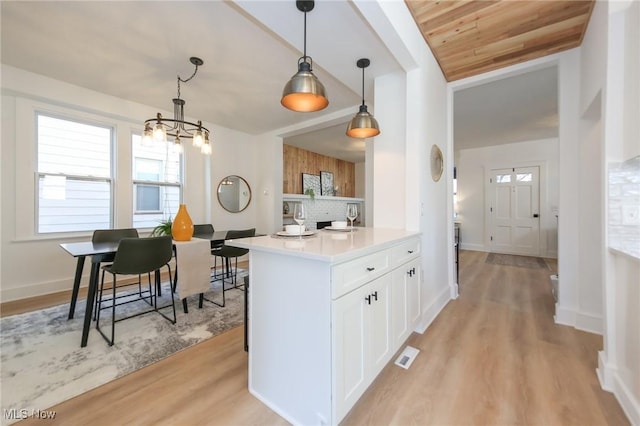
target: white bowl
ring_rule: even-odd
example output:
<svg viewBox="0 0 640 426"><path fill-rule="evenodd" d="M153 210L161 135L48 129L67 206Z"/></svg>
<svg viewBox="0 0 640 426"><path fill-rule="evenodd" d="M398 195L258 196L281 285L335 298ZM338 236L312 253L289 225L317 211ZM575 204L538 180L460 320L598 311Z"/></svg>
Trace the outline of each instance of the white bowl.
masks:
<svg viewBox="0 0 640 426"><path fill-rule="evenodd" d="M339 229L343 229L347 227L347 221L332 221L331 224L332 228Z"/></svg>
<svg viewBox="0 0 640 426"><path fill-rule="evenodd" d="M288 234L294 235L298 235L304 232L305 231L305 227L303 224L302 226L295 224L297 225L286 225L284 228L285 232Z"/></svg>

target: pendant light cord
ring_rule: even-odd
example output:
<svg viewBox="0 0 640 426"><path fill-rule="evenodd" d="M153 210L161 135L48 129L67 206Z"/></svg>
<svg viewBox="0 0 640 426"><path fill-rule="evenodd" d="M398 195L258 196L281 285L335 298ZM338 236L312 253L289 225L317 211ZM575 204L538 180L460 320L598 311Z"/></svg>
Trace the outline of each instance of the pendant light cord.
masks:
<svg viewBox="0 0 640 426"><path fill-rule="evenodd" d="M188 78L183 80L178 74L177 77L177 98L180 99L180 93L181 95L180 86L180 82L187 82L194 78L197 72L198 68L198 64L193 64L195 65L195 69L192 75Z"/></svg>
<svg viewBox="0 0 640 426"><path fill-rule="evenodd" d="M364 94L364 66L362 69L362 103L363 107L365 105Z"/></svg>
<svg viewBox="0 0 640 426"><path fill-rule="evenodd" d="M305 9L304 14L304 39L303 54L303 58L305 58L305 62L307 57L306 53L307 35L307 12Z"/></svg>

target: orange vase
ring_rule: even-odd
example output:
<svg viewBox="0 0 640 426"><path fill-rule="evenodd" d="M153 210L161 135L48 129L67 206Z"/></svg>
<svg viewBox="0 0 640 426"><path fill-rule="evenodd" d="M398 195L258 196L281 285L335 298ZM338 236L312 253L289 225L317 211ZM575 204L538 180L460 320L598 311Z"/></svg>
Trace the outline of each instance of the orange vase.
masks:
<svg viewBox="0 0 640 426"><path fill-rule="evenodd" d="M174 240L179 241L187 241L191 240L194 232L194 228L192 220L189 215L186 208L186 204L180 204L179 209L172 223L172 236Z"/></svg>

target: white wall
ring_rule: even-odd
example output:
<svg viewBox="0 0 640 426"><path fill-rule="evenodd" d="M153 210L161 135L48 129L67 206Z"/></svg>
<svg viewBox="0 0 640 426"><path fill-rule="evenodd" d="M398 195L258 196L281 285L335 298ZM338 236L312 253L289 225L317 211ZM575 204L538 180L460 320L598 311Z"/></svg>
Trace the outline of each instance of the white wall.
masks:
<svg viewBox="0 0 640 426"><path fill-rule="evenodd" d="M604 224L608 221L606 170L609 163L619 163L640 155L640 91L638 77L640 70L640 2L610 2L594 9L592 18L597 25L589 27L583 48L594 56L606 57L606 73L589 84L599 88L604 95L603 106L604 152L602 167L606 171L603 175L604 198L603 205ZM603 388L613 392L632 424L640 424L640 259L609 249L603 251L604 277L604 349L599 353L598 376ZM606 39L606 46L602 45L598 38ZM594 66L594 63L585 63L584 67ZM606 244L607 232L605 227L604 240Z"/></svg>
<svg viewBox="0 0 640 426"><path fill-rule="evenodd" d="M453 225L449 214L451 175L448 166L439 183L431 181L429 169L429 152L433 144L438 144L445 153L449 151L448 107L447 84L433 55L426 45L405 5L401 2L378 2L379 9L371 2L356 2L405 70L404 75L390 75L375 80L375 114L381 128L381 135L374 139L374 226L403 227L422 231L422 277L421 281L422 311L421 332L427 327L453 295ZM448 157L444 160L452 167L453 159Z"/></svg>
<svg viewBox="0 0 640 426"><path fill-rule="evenodd" d="M456 161L458 184L458 214L456 221L461 222L461 249L490 251L490 242L485 230L486 216L486 173L492 169L533 166L540 166L540 257L557 257L557 220L556 216L559 203L558 196L558 140L554 138L456 151Z"/></svg>
<svg viewBox="0 0 640 426"><path fill-rule="evenodd" d="M405 229L406 224L405 209L405 203L406 191L405 180L406 110L406 99L403 95L406 85L405 73L399 73L389 74L376 78L375 87L376 118L380 122L384 122L384 129L379 136L374 138L373 149L374 156L373 165L374 180L373 185L373 209L375 213L373 220L373 227Z"/></svg>
<svg viewBox="0 0 640 426"><path fill-rule="evenodd" d="M33 107L70 114L78 117L93 116L114 126L117 139L117 172L126 184L131 177L130 132L141 132L144 120L155 115L157 111L147 106L119 99L11 67L2 65L2 127L1 131L2 183L0 196L2 214L0 298L6 301L71 289L76 261L59 247L60 242L88 240L91 233L80 233L52 236L36 236L34 232L34 136ZM237 214L228 213L218 204L213 189L226 174L242 175L252 187L254 198L258 179L264 172L257 161L257 155L266 148L252 149L256 138L234 131L205 123L213 132L213 156L206 157L187 146L184 155L185 175L183 199L195 223L210 222L218 229L229 229L233 227L249 227L262 222L257 203L252 202L244 212ZM127 227L131 225L132 199L132 186L115 181L115 227ZM88 266L82 284L88 283ZM172 112L160 111L168 116Z"/></svg>
<svg viewBox="0 0 640 426"><path fill-rule="evenodd" d="M354 198L365 198L366 184L365 185L366 179L366 169L365 162L361 162L359 163L355 163L355 189Z"/></svg>

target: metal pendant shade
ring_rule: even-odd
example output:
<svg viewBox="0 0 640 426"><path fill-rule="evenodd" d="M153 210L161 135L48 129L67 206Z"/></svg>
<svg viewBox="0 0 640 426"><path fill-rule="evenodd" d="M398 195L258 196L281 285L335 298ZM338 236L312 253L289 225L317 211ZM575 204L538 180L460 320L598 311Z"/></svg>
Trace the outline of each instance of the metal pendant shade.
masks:
<svg viewBox="0 0 640 426"><path fill-rule="evenodd" d="M314 1L299 1L296 2L297 8L304 13L304 56L299 59L298 64L298 72L286 83L281 100L281 104L288 109L299 112L311 112L321 110L327 107L329 102L323 85L312 72L312 58L306 55L306 13L312 10L314 6Z"/></svg>
<svg viewBox="0 0 640 426"><path fill-rule="evenodd" d="M380 133L379 126L376 119L368 111L364 99L364 68L368 67L370 63L370 59L362 58L357 61L357 66L362 69L362 103L359 108L359 112L353 117L348 126L346 133L347 136L355 138L368 138L376 136Z"/></svg>
<svg viewBox="0 0 640 426"><path fill-rule="evenodd" d="M361 105L358 113L353 117L348 126L346 133L348 136L356 138L368 138L376 136L380 133L379 127L377 121L367 110L367 105Z"/></svg>

